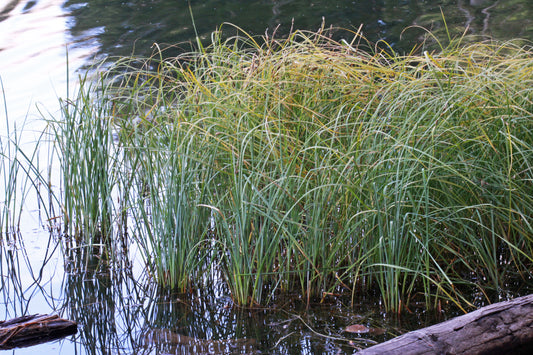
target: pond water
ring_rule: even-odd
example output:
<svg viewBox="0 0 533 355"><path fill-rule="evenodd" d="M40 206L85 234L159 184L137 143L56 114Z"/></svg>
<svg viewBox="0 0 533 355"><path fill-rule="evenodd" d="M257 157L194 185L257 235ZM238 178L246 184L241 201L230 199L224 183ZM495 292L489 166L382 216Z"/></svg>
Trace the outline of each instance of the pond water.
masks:
<svg viewBox="0 0 533 355"><path fill-rule="evenodd" d="M4 148L7 137L14 139L15 130L20 145L31 151L35 140L46 124L41 115L53 117L58 115L58 97L67 97L75 87L77 75L83 74L83 69L96 59L133 54L150 55L155 42L163 45L194 41L196 30L203 43L209 43L210 33L227 21L254 35L276 32L281 37L292 28L315 30L323 24L355 31L363 24L362 31L371 42L384 40L397 51L409 51L422 39L424 31L414 28L401 32L410 25L431 28L443 42L447 35L441 18L444 13L449 32L454 36L466 33L485 40L489 36L502 40L516 38L533 39L533 3L529 0L476 0L430 1L418 0L390 1L386 0L328 1L281 0L229 1L215 0L195 1L173 0L68 0L1 0L0 5L0 77L2 85L0 93L0 136ZM278 353L282 354L353 353L358 346L365 346L449 317L452 313L437 316L413 309L413 314L398 318L382 315L378 297L370 296L352 308L349 300L333 297L308 309L299 298L286 300L281 309L235 309L223 289L216 295L205 295L199 290L185 301L174 295L161 294L145 280L133 248L118 265L109 268L97 257L89 255L63 255L61 238L43 227L46 222L33 191L24 196L24 209L12 211L21 222L19 232L2 235L0 259L0 320L35 313L56 313L80 322L79 334L63 340L28 348L16 349L12 353L75 354L139 353L147 354L226 353ZM363 324L375 330L373 334L359 335L343 333L343 329L350 324ZM0 188L6 190L9 180L2 171ZM47 165L45 153L40 167ZM30 190L19 187L19 195ZM345 36L347 32L337 31L336 35ZM6 156L3 167L11 159Z"/></svg>

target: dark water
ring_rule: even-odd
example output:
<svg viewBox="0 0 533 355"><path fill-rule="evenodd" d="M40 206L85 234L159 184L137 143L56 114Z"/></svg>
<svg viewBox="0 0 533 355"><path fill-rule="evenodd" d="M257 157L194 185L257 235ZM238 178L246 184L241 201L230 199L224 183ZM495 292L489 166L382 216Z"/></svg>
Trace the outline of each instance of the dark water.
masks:
<svg viewBox="0 0 533 355"><path fill-rule="evenodd" d="M413 28L400 35L408 26L422 26L432 30L444 40L446 36L444 32L443 15L447 22L451 36L459 36L468 28L467 34L477 35L486 38L490 36L500 39L519 38L533 39L533 4L528 0L509 0L505 1L489 0L405 0L401 1L379 0L319 0L315 1L293 0L281 0L227 1L213 0L191 1L189 6L186 0L120 1L97 1L69 0L63 7L73 15L69 30L75 40L82 44L87 33L94 33L100 45L100 52L106 55L130 55L134 46L137 53L146 53L154 42L170 44L191 40L195 35L191 15L192 11L197 32L204 41L209 42L210 34L225 22L233 23L253 35L262 35L267 29L271 33L276 27L279 35L287 34L292 27L296 29L317 30L324 20L326 27L333 26L355 31L362 25L363 34L372 42L383 40L399 51L408 51L424 32Z"/></svg>
<svg viewBox="0 0 533 355"><path fill-rule="evenodd" d="M2 237L0 259L0 319L35 313L56 313L80 322L79 334L64 340L29 348L13 350L15 354L145 354L230 353L323 354L355 353L357 346L369 346L371 341L381 341L453 315L451 311L438 317L413 307L413 313L399 318L381 313L378 296L368 295L352 308L349 299L332 296L321 303L317 299L309 310L299 298L282 300L270 309L240 309L233 307L224 288L211 295L196 289L187 297L163 294L150 286L133 245L125 241L128 252L119 262L108 263L99 255L81 254L64 257L61 251L63 241L60 236L49 234L34 195L30 193L24 198L25 206L21 213L20 233ZM66 96L81 68L98 58L135 54L150 55L153 43L164 45L195 41L195 29L204 44L209 44L210 34L225 22L232 23L255 36L267 32L283 36L293 29L317 30L322 24L346 29L333 34L338 37L349 36L348 30L355 31L361 26L364 35L372 42L383 41L399 52L409 51L423 39L424 31L415 26L430 28L441 41L446 42L447 34L458 36L464 33L479 40L493 37L502 40L517 38L533 39L533 2L529 0L473 0L427 1L347 0L310 1L294 0L232 1L208 0L188 2L184 0L68 0L0 0L0 77L2 81L0 104L8 107L0 109L0 136L2 143L12 129L24 127L23 143L31 149L35 136L44 125L36 108L52 116L57 115L57 98ZM374 334L356 335L342 332L350 324L362 324L377 330ZM226 26L227 35L234 34L236 29ZM0 190L0 207L5 196Z"/></svg>

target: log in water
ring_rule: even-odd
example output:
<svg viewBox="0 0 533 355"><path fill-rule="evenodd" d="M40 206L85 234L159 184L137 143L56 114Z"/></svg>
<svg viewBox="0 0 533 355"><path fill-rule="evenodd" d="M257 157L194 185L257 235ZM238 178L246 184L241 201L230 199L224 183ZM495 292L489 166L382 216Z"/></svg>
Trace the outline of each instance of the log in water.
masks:
<svg viewBox="0 0 533 355"><path fill-rule="evenodd" d="M483 354L533 354L533 294L508 301L493 304L479 309L475 311L429 327L407 333L391 340L366 349L358 353L359 355L396 354L406 355L423 354L466 354L470 355Z"/></svg>
<svg viewBox="0 0 533 355"><path fill-rule="evenodd" d="M46 342L77 333L77 325L75 322L59 318L57 315L41 315L37 314L33 315L24 316L5 321L0 321L0 350L4 350L19 347L24 347L38 344Z"/></svg>

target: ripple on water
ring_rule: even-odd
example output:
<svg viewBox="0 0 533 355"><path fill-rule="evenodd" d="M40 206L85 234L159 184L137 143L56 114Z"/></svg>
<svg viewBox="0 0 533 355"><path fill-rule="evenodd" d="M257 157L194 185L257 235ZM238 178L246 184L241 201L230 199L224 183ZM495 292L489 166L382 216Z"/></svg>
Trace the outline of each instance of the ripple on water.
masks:
<svg viewBox="0 0 533 355"><path fill-rule="evenodd" d="M34 108L36 104L42 105L47 111L54 112L57 108L57 98L66 96L67 89L67 64L66 47L71 40L68 31L68 23L69 15L62 7L64 0L37 0L11 2L0 10L0 75L4 89L4 93L8 108L8 115L11 126L16 122L19 127L27 115L29 119L38 117L38 113ZM74 71L88 60L97 48L97 43L92 43L92 46L77 47L69 51L69 64L71 77L75 78ZM5 127L1 127L0 134L5 133ZM38 129L33 123L32 129ZM0 126L6 126L3 121Z"/></svg>

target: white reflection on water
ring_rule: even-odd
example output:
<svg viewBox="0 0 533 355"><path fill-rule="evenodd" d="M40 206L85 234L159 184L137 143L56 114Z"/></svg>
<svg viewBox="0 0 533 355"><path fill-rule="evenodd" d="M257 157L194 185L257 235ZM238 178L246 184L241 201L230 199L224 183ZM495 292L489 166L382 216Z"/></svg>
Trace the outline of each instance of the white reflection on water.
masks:
<svg viewBox="0 0 533 355"><path fill-rule="evenodd" d="M37 114L34 108L36 104L40 104L48 111L54 112L57 108L57 98L67 96L67 47L69 43L68 25L69 14L64 11L62 7L64 0L24 0L14 2L0 3L0 13L8 10L7 5L16 3L15 7L3 14L1 18L6 17L0 23L0 75L3 82L8 109L8 116L11 123L25 119L27 112L30 118L36 118ZM75 70L88 61L97 49L97 43L91 42L93 47L79 46L75 49L69 48L68 59L71 77L75 78ZM5 126L0 132L5 134Z"/></svg>
<svg viewBox="0 0 533 355"><path fill-rule="evenodd" d="M68 71L71 94L76 84L76 70L89 61L98 48L98 44L91 40L90 45L71 47L68 30L69 15L62 7L64 0L0 0L0 77L4 91L0 91L0 138L4 147L8 132L13 140L15 127L24 152L33 152L35 140L46 125L38 109L50 117L58 117L58 97L67 98L67 47L68 51ZM4 234L0 240L0 267L2 281L0 285L0 320L27 314L39 313L43 314L57 312L64 302L62 293L63 283L63 260L53 240L49 246L50 237L40 219L35 192L24 197L25 206L21 215L19 242L6 242ZM42 354L73 354L72 342L54 342L12 352L19 354L34 354L37 350ZM47 151L41 153L40 169L46 169ZM0 189L4 189L5 178L3 171L0 180ZM4 199L4 191L0 191L0 210Z"/></svg>

